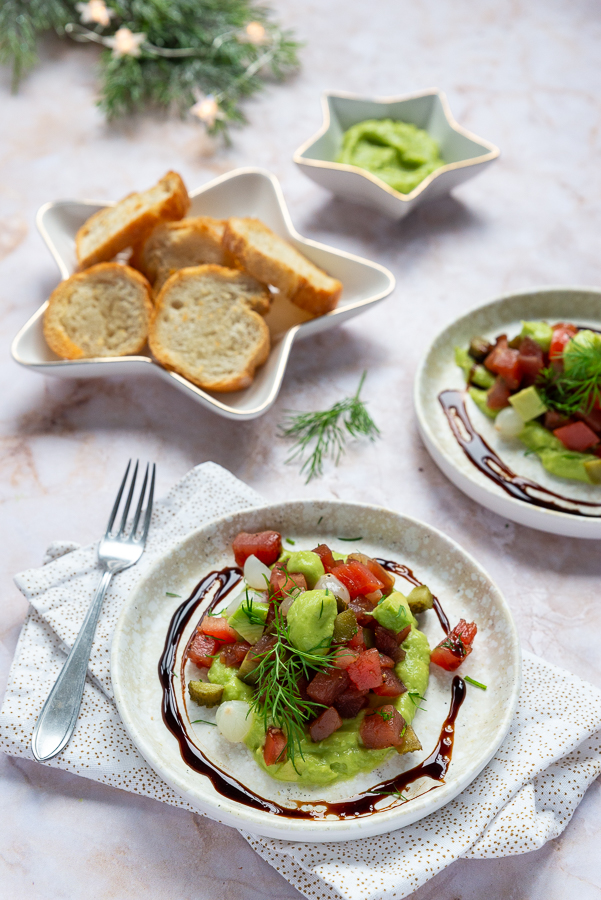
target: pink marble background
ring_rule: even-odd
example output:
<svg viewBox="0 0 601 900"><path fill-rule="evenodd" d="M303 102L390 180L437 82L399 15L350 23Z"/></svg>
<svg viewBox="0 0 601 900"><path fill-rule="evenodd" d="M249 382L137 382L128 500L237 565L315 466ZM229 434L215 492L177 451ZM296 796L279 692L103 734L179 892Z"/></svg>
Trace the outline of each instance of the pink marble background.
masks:
<svg viewBox="0 0 601 900"><path fill-rule="evenodd" d="M601 612L597 603L600 563L595 544L531 532L476 506L453 487L431 462L419 439L412 414L411 387L416 366L433 333L457 315L505 291L552 284L599 285L601 280L600 57L601 11L593 0L498 0L480 4L466 0L386 0L374 6L343 0L298 3L276 0L279 18L305 41L302 73L284 86L271 87L246 107L250 126L235 133L232 149L215 149L196 123L141 118L109 128L94 107L96 49L50 39L42 48L42 63L11 97L7 70L0 71L0 379L0 423L3 597L0 615L0 692L27 606L10 581L16 571L39 564L48 543L58 537L87 542L100 535L125 460L133 455L157 460L161 492L196 463L212 458L270 498L318 496L377 502L420 518L451 534L489 570L509 600L525 647L601 686ZM35 210L47 200L68 197L116 198L153 182L170 167L179 170L191 189L239 165L264 165L280 178L295 225L302 234L376 260L394 270L398 286L394 295L367 315L294 349L280 399L265 417L242 425L219 419L155 379L62 382L20 369L9 356L11 338L57 283L57 270L34 227ZM231 829L52 769L0 758L0 897L49 900L61 898L177 900L292 900L300 896ZM445 90L457 121L501 147L501 161L449 198L421 208L399 224L333 198L304 177L291 162L292 151L321 124L319 94L326 89L390 95L434 86ZM533 854L497 861L459 861L414 895L420 899L559 900L577 891L580 900L601 898L598 836L601 829L601 789L592 786L564 835ZM384 438L376 445L353 444L338 469L328 467L325 478L306 486L295 467L286 466L287 445L275 436L284 408L315 409L352 391L363 368L370 370L364 393Z"/></svg>

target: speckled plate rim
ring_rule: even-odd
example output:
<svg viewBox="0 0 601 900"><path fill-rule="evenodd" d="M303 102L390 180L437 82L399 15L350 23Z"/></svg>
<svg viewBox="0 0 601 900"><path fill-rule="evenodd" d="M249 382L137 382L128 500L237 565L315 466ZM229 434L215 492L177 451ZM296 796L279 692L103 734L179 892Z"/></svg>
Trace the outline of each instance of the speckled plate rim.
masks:
<svg viewBox="0 0 601 900"><path fill-rule="evenodd" d="M436 87L413 93L388 97L374 97L352 93L329 91L322 94L322 104L323 122L320 129L294 152L293 160L297 165L331 169L353 173L359 175L403 203L410 203L426 190L435 179L447 172L489 162L499 157L501 151L496 146L459 125L452 115L445 93ZM385 105L435 96L439 99L447 122L452 130L482 146L484 152L480 156L445 164L422 180L410 193L404 194L394 189L371 172L359 167L327 160L307 158L303 155L328 131L331 125L330 98L336 98L367 101Z"/></svg>
<svg viewBox="0 0 601 900"><path fill-rule="evenodd" d="M121 612L113 635L111 651L111 677L115 701L127 733L145 760L169 786L201 812L222 823L268 837L297 841L318 842L341 841L391 832L426 817L451 801L472 782L490 761L506 737L516 710L521 686L521 649L515 624L507 602L494 582L474 558L447 535L430 525L380 506L329 500L291 500L258 508L254 507L216 519L172 545L150 568L132 591ZM209 540L219 528L226 527L231 535L248 525L253 529L272 527L274 513L298 515L300 508L325 517L329 509L343 510L346 506L349 511L349 523L356 528L357 518L368 513L392 517L400 528L417 528L431 540L441 541L445 549L461 558L472 572L472 578L482 577L494 599L495 609L507 630L511 663L508 678L510 685L509 701L500 708L493 737L484 747L471 768L460 778L450 778L441 786L416 798L409 803L365 818L341 820L303 820L287 819L243 806L226 798L216 801L207 793L200 799L197 779L204 777L193 773L196 790L192 794L189 783L162 762L154 745L138 728L129 710L130 698L124 688L122 674L131 661L127 635L128 617L145 585L166 561L202 536ZM175 740L165 725L160 723L164 738ZM425 747L423 758L431 751Z"/></svg>
<svg viewBox="0 0 601 900"><path fill-rule="evenodd" d="M507 306L518 298L537 300L547 294L567 293L592 294L599 298L599 319L601 323L601 290L591 286L548 285L508 293L487 302L454 319L439 332L426 351L415 377L414 386L414 405L419 432L425 445L433 460L448 478L462 491L475 501L496 513L520 524L546 532L568 537L591 539L601 539L601 518L589 518L534 506L511 496L495 485L485 476L480 476L475 466L469 475L457 467L453 458L434 432L431 420L423 401L427 373L431 359L437 352L437 347L449 333L471 320L475 314L490 311L492 319L498 319L498 325L491 325L501 330L508 317L503 315ZM570 314L575 315L566 301L565 317L569 320ZM558 491L570 483L559 479L557 483ZM449 443L455 440L449 428ZM529 318L526 310L523 318Z"/></svg>

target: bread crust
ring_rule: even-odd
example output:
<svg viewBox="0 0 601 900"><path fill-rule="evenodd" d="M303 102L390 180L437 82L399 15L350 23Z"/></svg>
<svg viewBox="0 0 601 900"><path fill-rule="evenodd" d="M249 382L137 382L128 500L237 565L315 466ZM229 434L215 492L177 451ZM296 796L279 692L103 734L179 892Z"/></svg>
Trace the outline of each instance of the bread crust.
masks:
<svg viewBox="0 0 601 900"><path fill-rule="evenodd" d="M186 188L179 174L170 170L151 190L164 185L168 193L166 197L150 206L142 207L149 192L134 192L126 196L113 207L106 207L93 214L79 229L76 236L76 251L80 269L85 269L100 262L113 259L115 255L128 247L141 243L152 229L163 220L180 220L189 209L190 201ZM134 211L117 227L102 239L95 242L90 238L94 231L101 229L104 221L134 198L138 198L142 208Z"/></svg>
<svg viewBox="0 0 601 900"><path fill-rule="evenodd" d="M151 351L159 363L167 369L176 373L203 389L221 393L226 393L245 389L253 382L256 368L266 363L270 350L270 335L268 327L262 317L252 309L249 303L236 301L240 308L239 314L251 320L259 333L259 340L252 354L247 360L243 370L229 376L214 378L200 376L176 358L172 350L163 343L158 333L159 327L172 293L186 283L203 276L213 276L234 281L247 277L246 273L211 264L185 268L176 272L165 282L156 299L150 325L148 341Z"/></svg>
<svg viewBox="0 0 601 900"><path fill-rule="evenodd" d="M149 325L153 310L153 306L150 297L150 285L143 275L132 268L115 263L110 262L98 264L72 276L59 284L51 294L43 321L43 333L48 346L59 356L65 359L99 358L90 355L70 337L64 326L64 319L68 311L69 301L78 285L93 284L98 275L107 276L114 280L126 278L138 288L146 319L146 328L136 339L131 341L126 351L120 354L108 353L102 357L135 355L141 351L146 343Z"/></svg>
<svg viewBox="0 0 601 900"><path fill-rule="evenodd" d="M227 221L223 239L226 264L236 263L260 281L275 286L287 296L291 302L316 316L325 314L335 308L341 295L342 285L340 281L327 275L290 244L282 239L258 219L232 217Z"/></svg>

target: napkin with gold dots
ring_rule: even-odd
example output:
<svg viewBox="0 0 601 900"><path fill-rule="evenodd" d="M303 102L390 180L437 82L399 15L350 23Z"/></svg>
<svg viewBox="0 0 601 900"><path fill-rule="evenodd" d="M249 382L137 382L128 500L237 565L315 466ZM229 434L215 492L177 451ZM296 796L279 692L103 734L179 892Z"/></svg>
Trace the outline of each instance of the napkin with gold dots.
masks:
<svg viewBox="0 0 601 900"><path fill-rule="evenodd" d="M507 738L486 768L455 800L415 824L379 837L319 844L285 842L242 833L251 846L307 897L331 900L401 900L459 858L498 858L536 850L564 831L587 788L601 772L601 692L588 683L532 655L524 653L522 694ZM111 638L122 604L140 576L170 544L218 516L265 503L259 495L218 465L205 463L192 470L155 506L147 548L140 564L115 576L105 601L92 653L79 721L70 745L48 765L196 812L149 768L127 736L113 700L109 667ZM98 580L97 544L86 547L63 541L50 545L42 567L21 573L14 580L31 605L18 642L0 715L0 750L14 756L31 758L30 741L36 718L74 640Z"/></svg>

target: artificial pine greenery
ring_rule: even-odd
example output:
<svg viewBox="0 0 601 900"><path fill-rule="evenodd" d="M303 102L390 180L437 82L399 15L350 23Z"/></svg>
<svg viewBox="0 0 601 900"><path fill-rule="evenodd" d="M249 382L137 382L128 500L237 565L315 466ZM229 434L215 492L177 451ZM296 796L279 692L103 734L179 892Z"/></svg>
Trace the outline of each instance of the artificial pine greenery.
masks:
<svg viewBox="0 0 601 900"><path fill-rule="evenodd" d="M115 13L108 27L89 25L98 36L109 37L122 27L147 36L139 56L114 56L108 48L102 51L100 67L101 86L98 104L110 120L145 108L160 108L184 113L197 100L196 91L218 96L222 118L216 120L210 131L227 130L228 122L245 121L239 102L260 89L265 78L264 69L249 73L249 67L271 49L267 63L273 77L280 79L297 66L297 43L270 20L270 13L265 7L253 5L253 0L107 0L107 7ZM64 37L67 24L81 22L75 3L67 0L0 0L0 63L13 65L13 90L24 75L37 61L36 42L39 35L51 30ZM257 45L235 39L249 22L260 22L265 28L269 43ZM148 44L166 50L185 49L195 51L196 55L177 58L162 58L148 49ZM223 35L229 35L224 41L215 41Z"/></svg>

